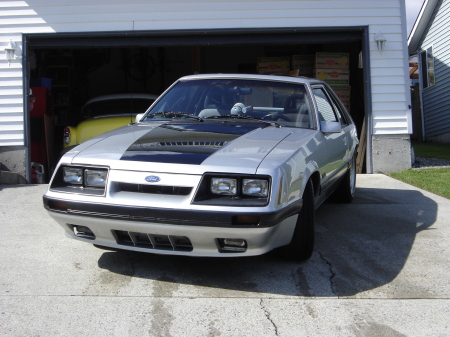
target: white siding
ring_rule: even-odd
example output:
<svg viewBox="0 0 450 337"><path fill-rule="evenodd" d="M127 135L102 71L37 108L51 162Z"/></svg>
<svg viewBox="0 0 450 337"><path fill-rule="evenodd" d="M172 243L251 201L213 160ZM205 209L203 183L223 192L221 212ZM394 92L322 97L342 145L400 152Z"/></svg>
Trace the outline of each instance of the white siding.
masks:
<svg viewBox="0 0 450 337"><path fill-rule="evenodd" d="M406 36L404 18L404 0L350 0L308 1L304 0L286 1L250 0L244 1L208 0L133 0L129 2L124 0L80 0L76 1L60 0L29 0L25 1L0 1L0 145L23 145L23 96L21 59L14 60L10 65L6 62L4 49L11 38L21 47L21 33L42 33L150 30L240 28L369 26L370 36L373 114L373 134L402 134L409 133L407 107L409 103L409 94L406 81L406 58L405 60ZM380 31L387 40L385 52L378 53L373 36Z"/></svg>
<svg viewBox="0 0 450 337"><path fill-rule="evenodd" d="M7 146L24 145L24 139L23 96L22 73L22 67L20 59L15 60L9 65L6 59L6 54L4 49L8 44L11 38L19 46L21 46L22 34L0 34L0 123L0 146ZM0 18L0 27L3 27L2 22Z"/></svg>

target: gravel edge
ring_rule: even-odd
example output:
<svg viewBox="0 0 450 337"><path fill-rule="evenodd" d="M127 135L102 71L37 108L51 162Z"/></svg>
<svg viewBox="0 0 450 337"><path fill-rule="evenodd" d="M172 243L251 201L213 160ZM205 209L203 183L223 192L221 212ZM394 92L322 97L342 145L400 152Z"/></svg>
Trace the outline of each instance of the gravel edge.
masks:
<svg viewBox="0 0 450 337"><path fill-rule="evenodd" d="M412 164L412 168L420 168L418 169L425 168L439 168L450 167L450 161L448 160L433 158L432 158L415 157L415 161L413 165Z"/></svg>

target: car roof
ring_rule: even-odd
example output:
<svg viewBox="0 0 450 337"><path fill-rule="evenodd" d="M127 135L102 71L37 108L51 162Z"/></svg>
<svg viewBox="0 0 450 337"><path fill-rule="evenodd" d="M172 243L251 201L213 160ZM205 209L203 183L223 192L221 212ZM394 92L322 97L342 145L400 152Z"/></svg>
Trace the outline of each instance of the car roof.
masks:
<svg viewBox="0 0 450 337"><path fill-rule="evenodd" d="M84 104L86 105L94 102L110 100L123 99L128 99L132 98L137 99L145 99L154 100L158 97L157 95L140 93L120 93L118 94L111 94L99 96L90 99Z"/></svg>
<svg viewBox="0 0 450 337"><path fill-rule="evenodd" d="M318 83L324 83L323 81L313 78L309 78L301 76L294 76L274 75L252 74L202 74L198 75L191 75L180 78L180 81L196 80L207 79L242 79L259 80L272 81L285 82L309 84Z"/></svg>

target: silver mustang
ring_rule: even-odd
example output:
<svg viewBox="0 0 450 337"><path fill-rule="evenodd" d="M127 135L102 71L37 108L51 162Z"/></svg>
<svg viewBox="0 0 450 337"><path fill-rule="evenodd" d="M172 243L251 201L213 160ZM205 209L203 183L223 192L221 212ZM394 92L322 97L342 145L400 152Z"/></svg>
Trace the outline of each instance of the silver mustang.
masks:
<svg viewBox="0 0 450 337"><path fill-rule="evenodd" d="M305 260L312 255L314 243L314 216L316 208L331 194L344 203L354 198L356 174L355 161L358 144L357 134L354 123L343 105L327 84L319 80L296 77L258 75L226 74L186 76L178 80L159 97L143 115L138 115L135 123L109 132L85 142L65 154L58 164L43 200L49 213L65 230L67 236L102 247L163 254L228 257L259 255L275 249L286 259Z"/></svg>

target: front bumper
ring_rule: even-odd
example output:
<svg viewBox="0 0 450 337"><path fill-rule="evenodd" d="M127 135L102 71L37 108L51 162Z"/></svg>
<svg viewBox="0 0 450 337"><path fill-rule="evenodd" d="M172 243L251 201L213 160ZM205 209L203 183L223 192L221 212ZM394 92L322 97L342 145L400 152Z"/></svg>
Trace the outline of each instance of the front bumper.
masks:
<svg viewBox="0 0 450 337"><path fill-rule="evenodd" d="M249 256L260 255L287 244L291 241L301 203L293 204L277 212L267 213L260 213L261 221L258 225L239 225L233 224L233 219L240 214L226 212L213 212L181 210L164 210L112 205L96 205L50 198L44 195L44 205L53 219L63 227L67 236L79 240L102 246L120 249L163 254L198 256ZM223 249L223 239L236 239L245 241L245 249L239 249L235 251ZM80 226L87 227L92 235L80 235L74 228L80 228ZM241 214L246 214L244 208ZM186 242L191 246L186 248Z"/></svg>

